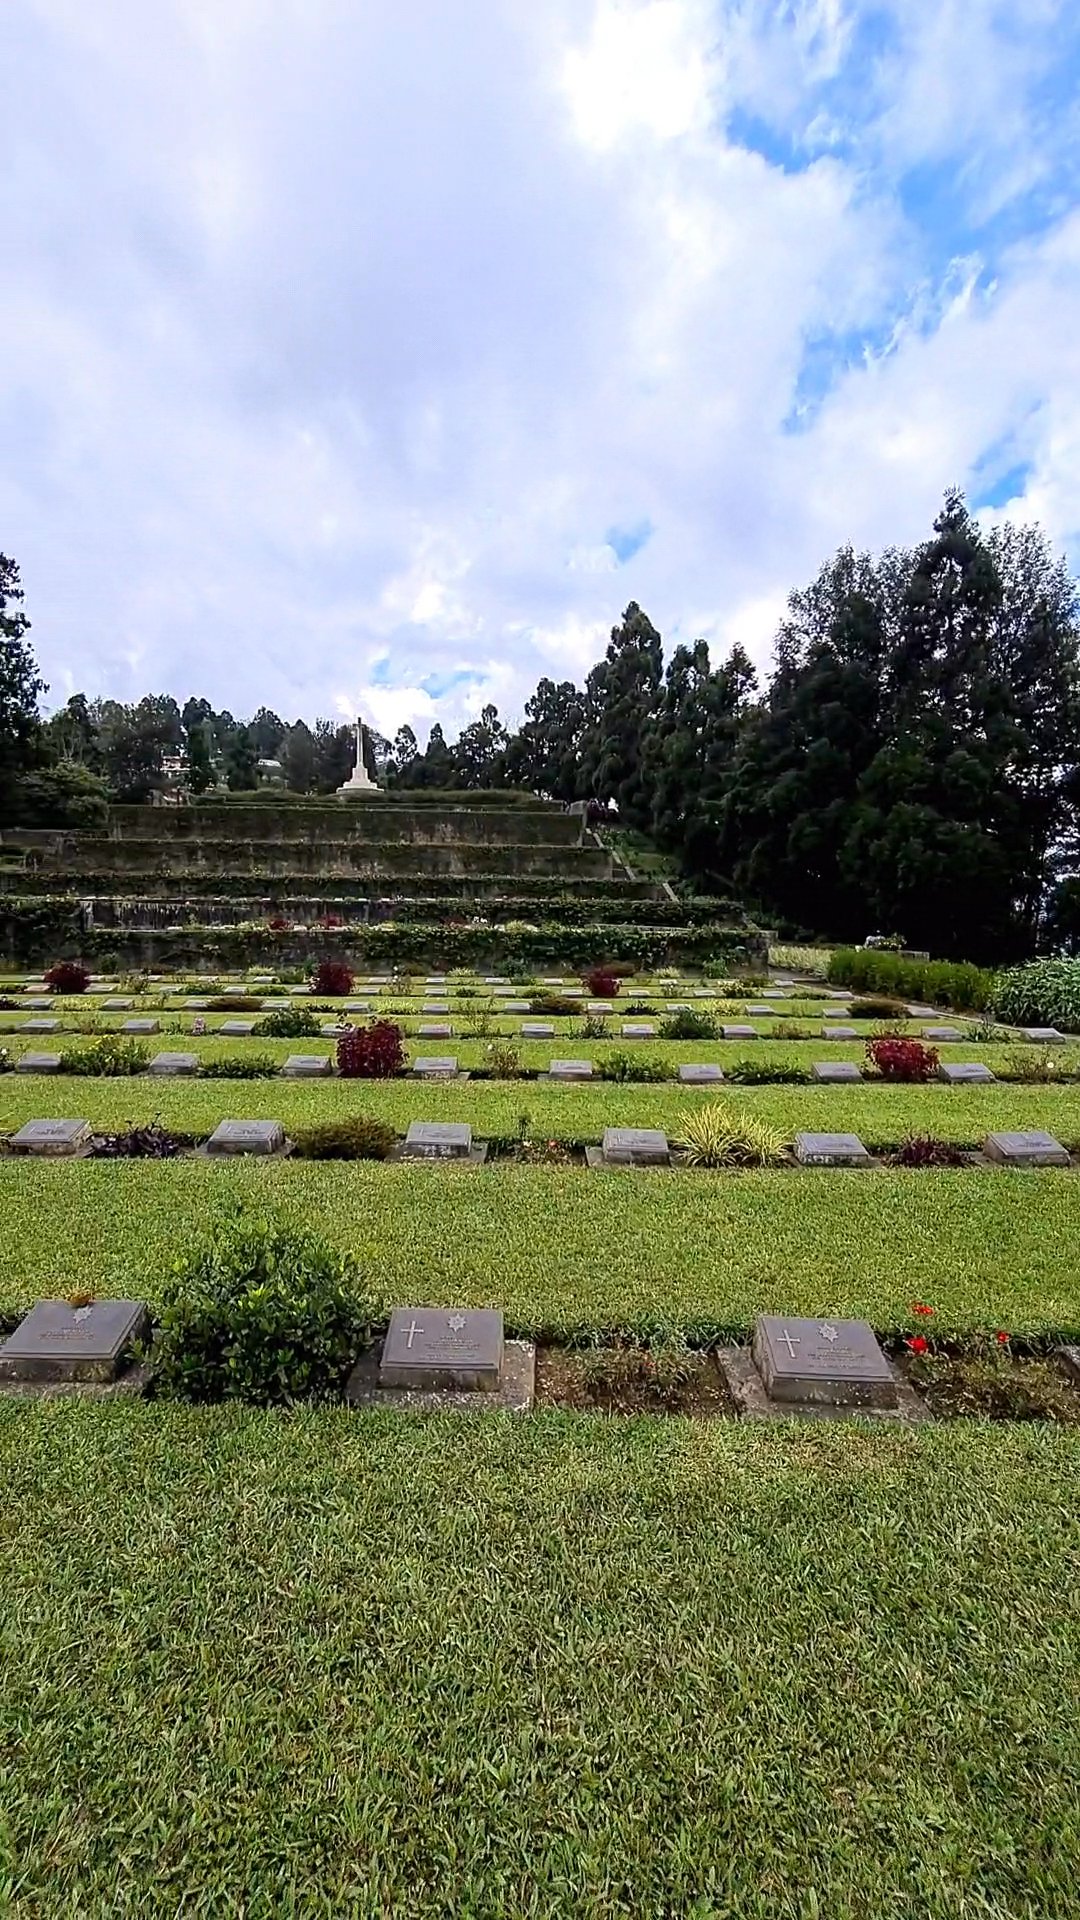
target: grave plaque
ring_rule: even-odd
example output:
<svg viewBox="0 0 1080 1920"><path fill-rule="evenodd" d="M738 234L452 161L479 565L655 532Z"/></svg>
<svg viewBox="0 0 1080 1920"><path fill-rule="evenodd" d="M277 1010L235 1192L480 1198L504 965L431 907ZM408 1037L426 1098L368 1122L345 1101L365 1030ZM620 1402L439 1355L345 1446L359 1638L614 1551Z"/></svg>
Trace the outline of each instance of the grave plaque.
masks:
<svg viewBox="0 0 1080 1920"><path fill-rule="evenodd" d="M983 1152L991 1159L1010 1166L1068 1166L1071 1158L1063 1145L1053 1136L1043 1131L997 1131L987 1135L983 1144Z"/></svg>
<svg viewBox="0 0 1080 1920"><path fill-rule="evenodd" d="M370 1001L350 1000L345 1002L344 1009L345 1014L367 1014L371 1012Z"/></svg>
<svg viewBox="0 0 1080 1920"><path fill-rule="evenodd" d="M821 1037L834 1041L849 1042L857 1040L860 1036L857 1029L849 1026L825 1024L821 1030Z"/></svg>
<svg viewBox="0 0 1080 1920"><path fill-rule="evenodd" d="M1038 1044L1052 1044L1064 1042L1066 1038L1065 1034L1053 1027L1029 1027L1021 1029L1021 1036L1025 1041Z"/></svg>
<svg viewBox="0 0 1080 1920"><path fill-rule="evenodd" d="M27 1009L32 1010L44 1011L50 1009L52 1005L51 996L43 996L39 994L26 999L24 1003Z"/></svg>
<svg viewBox="0 0 1080 1920"><path fill-rule="evenodd" d="M923 1038L929 1041L940 1042L951 1042L960 1041L963 1037L962 1031L951 1026L923 1027Z"/></svg>
<svg viewBox="0 0 1080 1920"><path fill-rule="evenodd" d="M770 1399L780 1401L840 1405L894 1407L897 1403L896 1383L870 1326L862 1321L790 1318L768 1315L756 1320L752 1353Z"/></svg>
<svg viewBox="0 0 1080 1920"><path fill-rule="evenodd" d="M800 1132L795 1135L795 1151L797 1160L803 1165L828 1166L869 1165L872 1159L865 1146L858 1137L852 1134L821 1132Z"/></svg>
<svg viewBox="0 0 1080 1920"><path fill-rule="evenodd" d="M843 1061L816 1062L811 1069L811 1077L813 1081L824 1084L858 1082L861 1078L860 1070L856 1063Z"/></svg>
<svg viewBox="0 0 1080 1920"><path fill-rule="evenodd" d="M158 1020L151 1018L137 1018L122 1022L121 1031L126 1035L147 1035L156 1034L160 1030Z"/></svg>
<svg viewBox="0 0 1080 1920"><path fill-rule="evenodd" d="M429 1158L468 1158L472 1150L472 1130L470 1125L461 1123L429 1123L414 1121L409 1125L403 1150L404 1157Z"/></svg>
<svg viewBox="0 0 1080 1920"><path fill-rule="evenodd" d="M607 1016L613 1014L614 1010L613 1003L599 1000L588 1000L586 1009L587 1013L594 1016Z"/></svg>
<svg viewBox="0 0 1080 1920"><path fill-rule="evenodd" d="M62 1024L59 1019L51 1018L40 1018L23 1022L21 1031L26 1033L47 1034L59 1032Z"/></svg>
<svg viewBox="0 0 1080 1920"><path fill-rule="evenodd" d="M754 1039L759 1037L757 1028L752 1025L723 1025L721 1031L724 1039Z"/></svg>
<svg viewBox="0 0 1080 1920"><path fill-rule="evenodd" d="M113 996L102 1000L102 1010L113 1011L129 1011L133 1005L133 998L121 996Z"/></svg>
<svg viewBox="0 0 1080 1920"><path fill-rule="evenodd" d="M329 1056L295 1054L287 1057L281 1070L284 1077L326 1077L332 1073L332 1062Z"/></svg>
<svg viewBox="0 0 1080 1920"><path fill-rule="evenodd" d="M198 1057L195 1053L166 1051L158 1054L149 1062L149 1073L167 1076L195 1074L198 1068Z"/></svg>
<svg viewBox="0 0 1080 1920"><path fill-rule="evenodd" d="M419 1308L394 1310L384 1344L379 1371L380 1386L421 1390L460 1390L496 1391L500 1384L503 1362L504 1329L502 1312L487 1309L450 1311Z"/></svg>
<svg viewBox="0 0 1080 1920"><path fill-rule="evenodd" d="M707 1063L691 1063L678 1066L678 1078L681 1083L687 1085L709 1085L721 1082L724 1076L721 1066Z"/></svg>
<svg viewBox="0 0 1080 1920"><path fill-rule="evenodd" d="M588 1060L551 1060L549 1067L549 1076L552 1080L573 1081L580 1081L592 1079L595 1073L594 1064Z"/></svg>
<svg viewBox="0 0 1080 1920"><path fill-rule="evenodd" d="M502 1011L515 1014L528 1013L531 1008L531 1002L527 1000L515 999L508 999L503 1002Z"/></svg>
<svg viewBox="0 0 1080 1920"><path fill-rule="evenodd" d="M656 1032L655 1024L648 1023L629 1023L622 1025L621 1031L622 1037L630 1039L643 1039L655 1037Z"/></svg>
<svg viewBox="0 0 1080 1920"><path fill-rule="evenodd" d="M778 988L765 989L761 992L763 1000L785 1000L792 996Z"/></svg>
<svg viewBox="0 0 1080 1920"><path fill-rule="evenodd" d="M255 1154L268 1155L281 1151L285 1143L284 1129L280 1122L271 1120L222 1120L208 1140L206 1150L209 1154Z"/></svg>
<svg viewBox="0 0 1080 1920"><path fill-rule="evenodd" d="M221 1037L248 1037L254 1032L254 1022L250 1020L238 1020L232 1019L223 1022L217 1031Z"/></svg>
<svg viewBox="0 0 1080 1920"><path fill-rule="evenodd" d="M16 1072L24 1073L56 1073L60 1071L60 1055L55 1053L27 1052L20 1056L15 1063Z"/></svg>
<svg viewBox="0 0 1080 1920"><path fill-rule="evenodd" d="M448 1023L428 1023L419 1025L419 1037L432 1039L439 1038L444 1039L452 1037L452 1026Z"/></svg>
<svg viewBox="0 0 1080 1920"><path fill-rule="evenodd" d="M440 1078L456 1077L458 1070L458 1063L456 1057L442 1056L420 1056L413 1062L412 1072L419 1077Z"/></svg>
<svg viewBox="0 0 1080 1920"><path fill-rule="evenodd" d="M443 999L438 1001L426 1001L421 1008L421 1013L434 1015L443 1014L448 1014L450 1010L449 1003Z"/></svg>
<svg viewBox="0 0 1080 1920"><path fill-rule="evenodd" d="M950 1062L942 1062L937 1069L937 1077L948 1084L986 1083L994 1081L995 1077L991 1070L983 1063L967 1062L960 1063Z"/></svg>
<svg viewBox="0 0 1080 1920"><path fill-rule="evenodd" d="M668 1165L670 1161L669 1147L666 1135L662 1130L615 1127L607 1127L603 1136L603 1161L609 1165L631 1165L635 1166Z"/></svg>
<svg viewBox="0 0 1080 1920"><path fill-rule="evenodd" d="M9 1146L14 1150L27 1152L38 1155L62 1156L75 1154L90 1141L90 1127L87 1121L79 1119L32 1120L22 1126L9 1140Z"/></svg>
<svg viewBox="0 0 1080 1920"><path fill-rule="evenodd" d="M753 1004L748 1004L745 1009L748 1015L753 1016L771 1016L775 1013L775 1009L764 1003L755 1003Z"/></svg>
<svg viewBox="0 0 1080 1920"><path fill-rule="evenodd" d="M938 1010L933 1007L919 1004L908 1004L907 1009L908 1016L913 1019L933 1019L936 1015Z"/></svg>
<svg viewBox="0 0 1080 1920"><path fill-rule="evenodd" d="M0 1379L47 1382L81 1381L105 1384L116 1378L125 1351L148 1330L148 1312L142 1303L124 1300L95 1302L75 1309L65 1301L39 1301L0 1349Z"/></svg>
<svg viewBox="0 0 1080 1920"><path fill-rule="evenodd" d="M524 1022L521 1027L521 1034L523 1038L534 1040L552 1039L555 1034L555 1029L552 1024L540 1022Z"/></svg>
<svg viewBox="0 0 1080 1920"><path fill-rule="evenodd" d="M185 1010L193 1012L206 1012L209 1007L209 1000L204 997L189 997L184 1000L183 1005Z"/></svg>

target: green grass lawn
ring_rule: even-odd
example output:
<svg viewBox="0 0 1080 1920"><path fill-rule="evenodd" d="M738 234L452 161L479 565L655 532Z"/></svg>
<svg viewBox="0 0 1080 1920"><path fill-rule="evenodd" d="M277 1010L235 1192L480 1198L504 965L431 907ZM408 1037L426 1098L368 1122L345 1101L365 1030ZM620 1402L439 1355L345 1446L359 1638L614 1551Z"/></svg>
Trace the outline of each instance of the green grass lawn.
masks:
<svg viewBox="0 0 1080 1920"><path fill-rule="evenodd" d="M770 1121L788 1134L804 1129L855 1131L868 1143L896 1142L915 1130L977 1145L989 1130L1043 1128L1070 1143L1080 1140L1080 1085L888 1086L878 1084L723 1087L716 1092L684 1089L673 1083L572 1085L515 1081L461 1081L427 1084L406 1078L391 1081L185 1080L138 1077L127 1079L6 1074L0 1077L0 1133L14 1130L28 1118L77 1116L105 1129L155 1117L178 1130L207 1134L222 1117L274 1117L288 1127L360 1112L380 1115L404 1132L412 1119L467 1121L481 1138L515 1135L524 1114L535 1136L599 1140L606 1125L654 1125L676 1134L682 1117L717 1096Z"/></svg>
<svg viewBox="0 0 1080 1920"><path fill-rule="evenodd" d="M0 1162L0 1314L10 1318L39 1298L86 1286L100 1294L132 1294L155 1305L181 1238L204 1229L214 1208L240 1198L255 1206L272 1201L353 1252L387 1304L489 1304L503 1307L512 1326L569 1334L667 1323L702 1337L748 1328L760 1311L863 1316L882 1332L912 1329L912 1301L933 1305L941 1333L1004 1329L1032 1337L1080 1331L1080 1271L1075 1249L1080 1177L1074 1171L901 1171L702 1174L523 1166L444 1169L412 1165L185 1161L171 1162Z"/></svg>
<svg viewBox="0 0 1080 1920"><path fill-rule="evenodd" d="M1080 1444L1063 1430L968 1426L914 1432L841 1425L786 1429L562 1416L409 1419L332 1410L290 1416L132 1405L0 1402L0 1505L5 1543L0 1631L0 1907L29 1915L420 1916L820 1920L1066 1920L1075 1913L1080 1829L1077 1667L1080 1650Z"/></svg>

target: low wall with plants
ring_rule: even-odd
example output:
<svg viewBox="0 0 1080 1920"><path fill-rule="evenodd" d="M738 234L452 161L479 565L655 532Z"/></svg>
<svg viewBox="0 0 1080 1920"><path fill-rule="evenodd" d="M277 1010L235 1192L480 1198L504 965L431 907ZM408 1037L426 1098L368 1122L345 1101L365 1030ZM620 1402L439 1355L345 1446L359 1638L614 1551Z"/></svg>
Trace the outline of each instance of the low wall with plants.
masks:
<svg viewBox="0 0 1080 1920"><path fill-rule="evenodd" d="M582 843L583 817L540 806L503 809L473 807L463 795L461 804L414 806L371 800L303 805L224 806L212 804L173 808L115 806L109 810L108 837L119 842L147 839L152 841L283 840L315 843L347 839L368 845L420 843L479 845L543 845L571 847Z"/></svg>
<svg viewBox="0 0 1080 1920"><path fill-rule="evenodd" d="M275 884L284 871L307 876L380 878L397 875L572 875L607 878L613 869L610 853L598 847L414 842L380 845L338 839L321 842L214 840L112 842L93 836L75 836L60 850L34 850L27 855L30 868L46 874L59 872L76 883L86 876L110 878L110 890L123 890L121 883L135 876L171 876L203 873L217 876L260 877Z"/></svg>

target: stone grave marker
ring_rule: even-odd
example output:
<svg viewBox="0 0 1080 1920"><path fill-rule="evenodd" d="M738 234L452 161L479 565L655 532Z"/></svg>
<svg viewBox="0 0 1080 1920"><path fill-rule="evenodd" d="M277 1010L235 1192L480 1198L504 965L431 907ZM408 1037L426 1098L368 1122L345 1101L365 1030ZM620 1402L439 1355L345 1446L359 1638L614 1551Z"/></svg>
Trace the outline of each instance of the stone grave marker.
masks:
<svg viewBox="0 0 1080 1920"><path fill-rule="evenodd" d="M379 1367L379 1386L421 1390L496 1391L501 1381L504 1352L503 1313L490 1309L474 1310L396 1309L391 1317Z"/></svg>
<svg viewBox="0 0 1080 1920"><path fill-rule="evenodd" d="M125 1351L148 1331L148 1312L142 1303L128 1300L98 1301L76 1309L63 1300L39 1301L0 1348L0 1379L43 1383L84 1382L106 1384L117 1377Z"/></svg>
<svg viewBox="0 0 1080 1920"><path fill-rule="evenodd" d="M852 1134L807 1131L795 1134L795 1154L800 1164L811 1166L856 1166L872 1164L868 1151L859 1138Z"/></svg>
<svg viewBox="0 0 1080 1920"><path fill-rule="evenodd" d="M343 1009L346 1014L367 1014L371 1012L370 1001L347 1000Z"/></svg>
<svg viewBox="0 0 1080 1920"><path fill-rule="evenodd" d="M655 1037L656 1031L655 1025L650 1023L626 1023L621 1026L621 1036L630 1039L645 1039Z"/></svg>
<svg viewBox="0 0 1080 1920"><path fill-rule="evenodd" d="M421 1010L422 1014L440 1015L449 1013L450 1009L449 1003L445 1000L427 1001L422 1004Z"/></svg>
<svg viewBox="0 0 1080 1920"><path fill-rule="evenodd" d="M746 1013L752 1016L771 1016L776 1012L774 1008L764 1003L753 1003L746 1006Z"/></svg>
<svg viewBox="0 0 1080 1920"><path fill-rule="evenodd" d="M38 994L25 999L24 1004L27 1010L46 1011L52 1007L52 996Z"/></svg>
<svg viewBox="0 0 1080 1920"><path fill-rule="evenodd" d="M518 1014L527 1013L532 1009L530 1000L514 999L508 999L503 1004L502 1010L508 1014Z"/></svg>
<svg viewBox="0 0 1080 1920"><path fill-rule="evenodd" d="M552 977L548 976L543 978L541 984L548 987L552 987L561 988L564 983L562 977Z"/></svg>
<svg viewBox="0 0 1080 1920"><path fill-rule="evenodd" d="M401 1157L410 1158L441 1159L445 1158L468 1159L472 1152L472 1127L463 1123L433 1123L414 1121L409 1125Z"/></svg>
<svg viewBox="0 0 1080 1920"><path fill-rule="evenodd" d="M338 1039L353 1030L350 1021L340 1020L320 1022L320 1032L323 1037Z"/></svg>
<svg viewBox="0 0 1080 1920"><path fill-rule="evenodd" d="M429 1023L421 1024L418 1030L419 1037L430 1039L446 1039L452 1037L452 1024L444 1022L445 1023Z"/></svg>
<svg viewBox="0 0 1080 1920"><path fill-rule="evenodd" d="M610 1002L598 1000L588 1000L586 1009L587 1013L594 1016L605 1016L614 1014L614 1005Z"/></svg>
<svg viewBox="0 0 1080 1920"><path fill-rule="evenodd" d="M331 1076L333 1069L333 1062L329 1056L319 1055L295 1054L287 1057L281 1069L282 1076L302 1078Z"/></svg>
<svg viewBox="0 0 1080 1920"><path fill-rule="evenodd" d="M458 1062L455 1057L443 1056L420 1056L413 1062L412 1072L419 1077L430 1078L447 1078L456 1077L458 1070Z"/></svg>
<svg viewBox="0 0 1080 1920"><path fill-rule="evenodd" d="M1067 1036L1055 1027L1028 1027L1020 1029L1022 1039L1027 1042L1039 1044L1054 1044L1064 1042Z"/></svg>
<svg viewBox="0 0 1080 1920"><path fill-rule="evenodd" d="M985 1064L972 1062L957 1063L951 1062L944 1062L939 1064L936 1077L949 1084L961 1084L993 1082L996 1077Z"/></svg>
<svg viewBox="0 0 1080 1920"><path fill-rule="evenodd" d="M862 1321L790 1318L765 1314L756 1321L752 1357L771 1400L814 1404L895 1407L897 1402L896 1382L870 1326Z"/></svg>
<svg viewBox="0 0 1080 1920"><path fill-rule="evenodd" d="M1070 1156L1062 1144L1048 1132L1034 1131L999 1131L988 1134L983 1143L983 1150L988 1158L1009 1166L1020 1167L1043 1166L1066 1166L1070 1164Z"/></svg>
<svg viewBox="0 0 1080 1920"><path fill-rule="evenodd" d="M811 1069L811 1077L813 1081L826 1084L859 1082L862 1076L858 1066L855 1062L838 1061L816 1062Z"/></svg>
<svg viewBox="0 0 1080 1920"><path fill-rule="evenodd" d="M132 1008L134 1003L132 997L118 996L113 996L102 1000L102 1011L128 1011Z"/></svg>
<svg viewBox="0 0 1080 1920"><path fill-rule="evenodd" d="M665 1133L661 1130L618 1127L606 1127L603 1135L602 1152L603 1164L610 1165L652 1166L670 1164L669 1144Z"/></svg>
<svg viewBox="0 0 1080 1920"><path fill-rule="evenodd" d="M554 1037L555 1031L554 1025L546 1022L524 1022L521 1027L520 1031L523 1038L534 1040L550 1039Z"/></svg>
<svg viewBox="0 0 1080 1920"><path fill-rule="evenodd" d="M48 1034L59 1032L63 1028L60 1019L50 1018L40 1018L24 1022L20 1030L25 1033Z"/></svg>
<svg viewBox="0 0 1080 1920"><path fill-rule="evenodd" d="M782 991L779 987L768 989L762 989L762 999L766 1001L775 1000L785 1000L791 997L787 992Z"/></svg>
<svg viewBox="0 0 1080 1920"><path fill-rule="evenodd" d="M821 1037L835 1041L850 1042L860 1038L858 1030L849 1026L824 1024L821 1030Z"/></svg>
<svg viewBox="0 0 1080 1920"><path fill-rule="evenodd" d="M720 1083L724 1078L722 1068L718 1065L706 1063L691 1063L679 1065L677 1078L684 1085L710 1085Z"/></svg>
<svg viewBox="0 0 1080 1920"><path fill-rule="evenodd" d="M206 1012L209 1008L209 1000L204 997L189 997L184 1000L183 1005L185 1010L193 1012Z"/></svg>
<svg viewBox="0 0 1080 1920"><path fill-rule="evenodd" d="M186 1052L172 1052L166 1051L158 1054L150 1061L148 1071L152 1074L165 1076L192 1075L197 1072L199 1062L197 1054Z"/></svg>
<svg viewBox="0 0 1080 1920"><path fill-rule="evenodd" d="M951 1042L960 1041L963 1037L962 1031L951 1026L923 1027L923 1038L929 1041L944 1042Z"/></svg>
<svg viewBox="0 0 1080 1920"><path fill-rule="evenodd" d="M585 996L585 989L580 986L567 986L563 988L563 997L582 998Z"/></svg>
<svg viewBox="0 0 1080 1920"><path fill-rule="evenodd" d="M907 1004L907 1011L908 1017L914 1019L933 1019L937 1013L937 1009L933 1007L919 1004Z"/></svg>
<svg viewBox="0 0 1080 1920"><path fill-rule="evenodd" d="M591 1060L551 1060L549 1067L549 1078L558 1081L580 1081L589 1080L595 1077L595 1067Z"/></svg>
<svg viewBox="0 0 1080 1920"><path fill-rule="evenodd" d="M28 1121L9 1139L10 1149L35 1155L56 1156L70 1156L76 1154L89 1143L91 1132L89 1122L81 1119L51 1119Z"/></svg>
<svg viewBox="0 0 1080 1920"><path fill-rule="evenodd" d="M138 1018L124 1021L121 1026L121 1032L128 1035L149 1035L158 1033L160 1029L160 1024L158 1020L151 1018Z"/></svg>
<svg viewBox="0 0 1080 1920"><path fill-rule="evenodd" d="M734 1024L736 1025L723 1025L721 1031L724 1039L755 1039L759 1037L758 1029L751 1025Z"/></svg>
<svg viewBox="0 0 1080 1920"><path fill-rule="evenodd" d="M56 1053L34 1052L23 1053L15 1063L16 1072L25 1073L58 1073L60 1069L60 1055Z"/></svg>
<svg viewBox="0 0 1080 1920"><path fill-rule="evenodd" d="M248 1037L254 1032L254 1021L230 1019L222 1023L217 1032L222 1037Z"/></svg>
<svg viewBox="0 0 1080 1920"><path fill-rule="evenodd" d="M285 1144L284 1128L280 1122L271 1120L222 1120L206 1143L206 1151L210 1154L250 1154L269 1155L282 1151Z"/></svg>

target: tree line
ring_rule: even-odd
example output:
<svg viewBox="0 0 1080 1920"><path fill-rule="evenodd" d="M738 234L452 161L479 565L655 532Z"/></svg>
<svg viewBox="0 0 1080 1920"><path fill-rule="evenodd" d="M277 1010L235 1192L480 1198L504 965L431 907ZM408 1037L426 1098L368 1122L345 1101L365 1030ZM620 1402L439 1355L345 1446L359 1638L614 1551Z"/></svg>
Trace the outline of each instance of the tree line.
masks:
<svg viewBox="0 0 1080 1920"><path fill-rule="evenodd" d="M490 705L450 743L436 723L423 751L407 726L392 741L368 734L369 770L388 786L452 790L522 788L565 802L588 801L596 813L647 835L676 861L689 886L736 895L788 933L852 940L880 930L938 954L1002 961L1080 936L1080 620L1075 583L1040 531L1004 524L984 533L957 492L950 492L926 542L874 556L841 547L808 586L793 592L776 638L773 670L763 686L741 646L714 663L703 639L664 654L660 633L632 602L582 686L541 678L515 730ZM323 720L287 723L265 707L243 722L199 699L151 695L132 706L75 696L46 722L38 718L39 679L26 641L17 568L0 558L0 819L79 820L109 799L144 799L162 780L167 755L182 755L184 783L196 794L220 784L244 792L276 761L290 790L330 793L348 777L354 749L352 728Z"/></svg>

